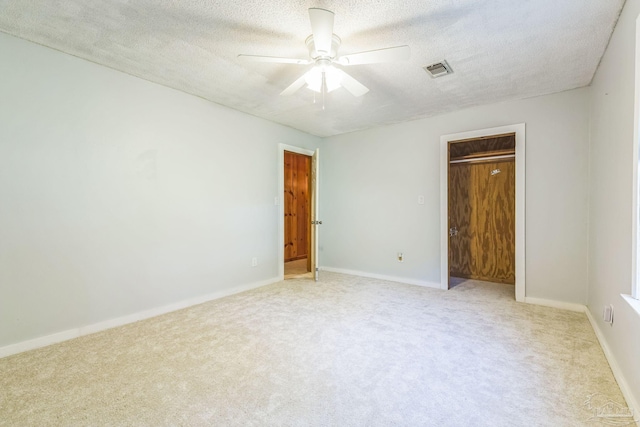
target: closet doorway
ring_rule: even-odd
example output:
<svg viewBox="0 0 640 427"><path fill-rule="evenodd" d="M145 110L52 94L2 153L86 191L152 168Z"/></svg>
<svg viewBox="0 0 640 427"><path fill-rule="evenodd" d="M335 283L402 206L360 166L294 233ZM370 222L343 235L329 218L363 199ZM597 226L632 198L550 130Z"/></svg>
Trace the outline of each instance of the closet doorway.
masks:
<svg viewBox="0 0 640 427"><path fill-rule="evenodd" d="M515 284L515 299L522 302L526 301L525 246L525 137L525 123L440 136L440 160L441 276L440 285L442 289L450 289L450 277L459 277Z"/></svg>
<svg viewBox="0 0 640 427"><path fill-rule="evenodd" d="M509 284L515 284L515 133L449 142L448 204L449 218L449 288L460 282L460 279L472 279Z"/></svg>

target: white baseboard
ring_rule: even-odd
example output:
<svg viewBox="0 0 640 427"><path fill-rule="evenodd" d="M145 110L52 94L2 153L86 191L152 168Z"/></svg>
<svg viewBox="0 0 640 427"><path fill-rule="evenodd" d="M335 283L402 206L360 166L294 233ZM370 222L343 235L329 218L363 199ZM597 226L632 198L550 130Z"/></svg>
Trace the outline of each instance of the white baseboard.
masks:
<svg viewBox="0 0 640 427"><path fill-rule="evenodd" d="M277 278L273 278L266 280L233 287L208 294L159 307L100 322L36 338L5 346L0 348L0 358L46 346L82 336L131 323L175 311L217 299L271 284L281 281Z"/></svg>
<svg viewBox="0 0 640 427"><path fill-rule="evenodd" d="M401 283L414 285L433 288L441 289L440 283L430 282L401 277L382 275L352 270L338 268L328 267L321 267L321 271L325 271L339 273L363 277L383 280Z"/></svg>
<svg viewBox="0 0 640 427"><path fill-rule="evenodd" d="M603 334L596 321L589 309L585 307L585 313L594 331L611 369L625 399L628 407L632 409L637 419L640 415L640 403L637 399L625 378L625 377ZM636 425L640 425L637 422Z"/></svg>
<svg viewBox="0 0 640 427"><path fill-rule="evenodd" d="M555 308L567 310L577 312L585 312L587 306L580 304L572 303L545 299L529 297L525 297L524 302L529 304L538 305Z"/></svg>

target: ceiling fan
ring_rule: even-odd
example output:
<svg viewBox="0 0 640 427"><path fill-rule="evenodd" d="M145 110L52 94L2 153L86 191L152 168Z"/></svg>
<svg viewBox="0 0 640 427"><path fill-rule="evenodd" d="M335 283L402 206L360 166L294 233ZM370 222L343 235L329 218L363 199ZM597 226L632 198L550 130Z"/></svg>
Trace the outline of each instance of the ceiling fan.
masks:
<svg viewBox="0 0 640 427"><path fill-rule="evenodd" d="M309 50L309 59L286 58L280 57L238 54L238 59L261 62L270 62L301 65L315 64L312 68L295 81L280 94L290 96L306 84L308 88L323 95L323 109L324 107L324 95L340 87L344 88L356 97L364 95L369 89L335 65L346 66L400 61L409 59L411 49L406 45L361 52L342 56L337 56L341 41L340 37L333 33L334 21L334 13L328 10L317 8L310 8L309 11L312 33L305 42Z"/></svg>

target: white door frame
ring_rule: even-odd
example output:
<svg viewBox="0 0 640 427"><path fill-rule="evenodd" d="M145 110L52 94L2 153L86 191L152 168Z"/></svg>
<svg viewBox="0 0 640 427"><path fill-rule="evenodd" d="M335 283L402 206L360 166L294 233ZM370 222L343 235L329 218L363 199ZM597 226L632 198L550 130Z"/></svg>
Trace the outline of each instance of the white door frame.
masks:
<svg viewBox="0 0 640 427"><path fill-rule="evenodd" d="M284 200L283 196L284 192L284 152L287 151L312 157L316 151L280 143L278 147L278 191L277 202L279 207L278 212L278 242L279 246L278 251L278 277L280 281L284 280ZM319 165L317 167L319 170Z"/></svg>
<svg viewBox="0 0 640 427"><path fill-rule="evenodd" d="M516 175L515 179L516 191L515 197L516 211L516 217L515 226L516 230L515 253L515 297L517 301L524 302L526 294L525 274L525 151L525 123L517 124L441 136L440 146L441 220L441 289L448 289L449 270L448 259L448 243L449 239L448 230L448 142L502 134L515 133L515 159Z"/></svg>

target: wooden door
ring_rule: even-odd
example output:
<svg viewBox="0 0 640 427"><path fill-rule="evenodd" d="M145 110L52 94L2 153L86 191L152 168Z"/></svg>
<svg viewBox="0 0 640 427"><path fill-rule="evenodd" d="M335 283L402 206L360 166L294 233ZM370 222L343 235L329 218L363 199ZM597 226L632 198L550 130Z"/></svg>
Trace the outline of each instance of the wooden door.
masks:
<svg viewBox="0 0 640 427"><path fill-rule="evenodd" d="M460 277L471 277L475 271L475 212L472 213L472 195L469 191L472 187L472 168L470 164L452 164L449 169L449 204L448 208L449 214L449 268L451 276Z"/></svg>
<svg viewBox="0 0 640 427"><path fill-rule="evenodd" d="M449 170L449 222L451 231L449 239L449 267L451 276L513 284L515 283L515 163L513 159L504 160L451 164Z"/></svg>
<svg viewBox="0 0 640 427"><path fill-rule="evenodd" d="M319 149L316 149L311 161L311 178L310 182L311 196L311 218L310 222L311 226L311 234L310 238L311 242L310 247L310 255L308 258L308 265L310 270L313 274L315 281L319 279L318 257L319 227L322 221L318 221L319 205Z"/></svg>
<svg viewBox="0 0 640 427"><path fill-rule="evenodd" d="M311 157L291 152L285 151L284 156L284 213L285 237L284 242L285 262L307 258L309 257L310 238L310 179Z"/></svg>

